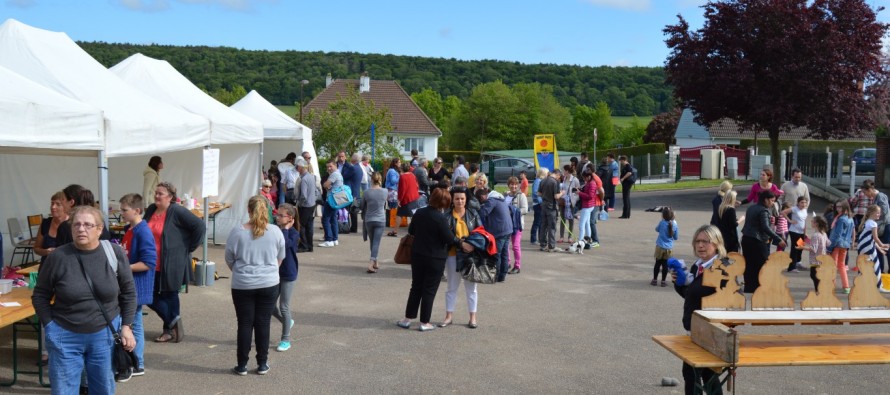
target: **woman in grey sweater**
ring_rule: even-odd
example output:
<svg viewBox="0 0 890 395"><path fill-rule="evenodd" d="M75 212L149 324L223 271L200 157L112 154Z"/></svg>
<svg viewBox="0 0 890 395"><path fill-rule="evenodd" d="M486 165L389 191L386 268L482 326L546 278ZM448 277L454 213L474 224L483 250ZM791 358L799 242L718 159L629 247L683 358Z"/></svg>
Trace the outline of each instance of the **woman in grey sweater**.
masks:
<svg viewBox="0 0 890 395"><path fill-rule="evenodd" d="M279 288L279 266L285 256L285 241L282 233L278 227L269 223L267 201L263 196L254 196L248 202L249 221L241 227L233 229L227 240L225 254L226 263L232 271L232 298L238 323L237 340L237 364L232 370L239 375L246 375L253 332L256 331L256 357L258 366L257 373L263 375L269 372L268 355L271 316L278 298Z"/></svg>
<svg viewBox="0 0 890 395"><path fill-rule="evenodd" d="M378 259L379 246L385 227L385 214L387 194L387 190L382 187L382 177L380 173L374 172L371 176L371 187L365 191L361 203L362 218L364 226L363 229L363 239L367 241L370 237L370 260L367 273L376 273L379 268Z"/></svg>

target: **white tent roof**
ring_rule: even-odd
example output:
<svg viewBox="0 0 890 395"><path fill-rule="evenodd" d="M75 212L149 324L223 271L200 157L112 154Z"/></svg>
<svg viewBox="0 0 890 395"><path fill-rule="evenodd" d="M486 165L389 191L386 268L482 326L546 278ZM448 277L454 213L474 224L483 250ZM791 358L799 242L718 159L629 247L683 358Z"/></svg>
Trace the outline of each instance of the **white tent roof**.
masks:
<svg viewBox="0 0 890 395"><path fill-rule="evenodd" d="M211 144L258 143L263 142L263 125L258 121L228 107L209 96L193 84L166 61L151 58L137 53L110 68L113 73L140 91L158 100L210 119L211 123Z"/></svg>
<svg viewBox="0 0 890 395"><path fill-rule="evenodd" d="M313 169L319 169L317 160L317 156L312 139L312 130L281 111L265 99L257 91L253 90L244 97L230 107L258 121L263 124L265 140L302 140L302 151L308 151L312 157L311 164ZM280 159L279 157L264 159Z"/></svg>
<svg viewBox="0 0 890 395"><path fill-rule="evenodd" d="M4 152L31 151L35 149L55 149L97 151L104 148L104 138L102 113L99 109L64 96L34 82L0 65L0 145Z"/></svg>
<svg viewBox="0 0 890 395"><path fill-rule="evenodd" d="M210 143L210 124L207 119L184 111L149 97L133 88L109 71L84 51L64 33L52 32L32 27L10 18L0 26L0 64L36 82L71 98L93 105L104 112L106 139L106 155L110 157L174 151L205 146Z"/></svg>

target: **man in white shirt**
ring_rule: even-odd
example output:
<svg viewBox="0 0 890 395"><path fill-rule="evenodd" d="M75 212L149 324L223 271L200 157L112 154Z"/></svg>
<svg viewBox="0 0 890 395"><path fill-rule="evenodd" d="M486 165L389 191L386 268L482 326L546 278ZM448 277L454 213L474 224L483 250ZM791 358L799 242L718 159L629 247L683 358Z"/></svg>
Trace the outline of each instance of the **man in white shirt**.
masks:
<svg viewBox="0 0 890 395"><path fill-rule="evenodd" d="M802 182L802 171L798 168L793 168L791 172L791 179L783 184L781 187L783 194L781 195L782 203L787 202L793 207L797 204L797 197L804 196L808 202L811 202L808 186Z"/></svg>
<svg viewBox="0 0 890 395"><path fill-rule="evenodd" d="M460 176L465 178L465 180L469 180L469 174L465 167L464 168L465 160L462 155L457 155L455 158L455 166L452 175L452 180L453 180Z"/></svg>

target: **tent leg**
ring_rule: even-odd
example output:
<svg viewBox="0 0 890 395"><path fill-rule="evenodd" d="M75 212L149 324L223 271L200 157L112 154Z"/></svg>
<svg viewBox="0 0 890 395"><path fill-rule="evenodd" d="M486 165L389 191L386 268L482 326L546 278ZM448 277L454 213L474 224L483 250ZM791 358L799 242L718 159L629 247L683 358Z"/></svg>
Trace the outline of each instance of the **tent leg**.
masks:
<svg viewBox="0 0 890 395"><path fill-rule="evenodd" d="M104 150L100 150L98 153L98 173L99 197L100 210L102 213L106 229L110 229L109 219L108 176L108 160Z"/></svg>

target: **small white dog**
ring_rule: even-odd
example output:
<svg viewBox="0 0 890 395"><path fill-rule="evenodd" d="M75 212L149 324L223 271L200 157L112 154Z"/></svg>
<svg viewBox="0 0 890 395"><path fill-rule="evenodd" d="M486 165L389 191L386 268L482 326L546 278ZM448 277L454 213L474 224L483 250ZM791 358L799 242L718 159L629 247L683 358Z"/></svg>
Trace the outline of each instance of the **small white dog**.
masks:
<svg viewBox="0 0 890 395"><path fill-rule="evenodd" d="M583 251L586 244L584 240L578 240L569 247L566 251L566 252L571 253L582 255L583 255Z"/></svg>

